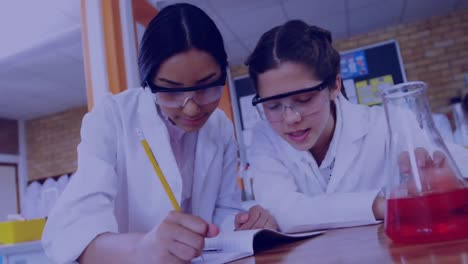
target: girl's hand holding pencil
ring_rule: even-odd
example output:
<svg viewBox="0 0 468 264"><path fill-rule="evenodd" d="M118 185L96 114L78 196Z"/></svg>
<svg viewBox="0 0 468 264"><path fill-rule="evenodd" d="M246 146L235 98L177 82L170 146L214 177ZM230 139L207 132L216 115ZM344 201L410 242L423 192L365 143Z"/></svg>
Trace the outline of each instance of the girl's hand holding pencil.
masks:
<svg viewBox="0 0 468 264"><path fill-rule="evenodd" d="M216 225L207 223L199 217L172 210L162 223L148 233L144 235L139 244L136 246L137 252L135 252L137 263L188 263L193 259L199 256L203 253L205 238L214 237L219 234L219 229Z"/></svg>

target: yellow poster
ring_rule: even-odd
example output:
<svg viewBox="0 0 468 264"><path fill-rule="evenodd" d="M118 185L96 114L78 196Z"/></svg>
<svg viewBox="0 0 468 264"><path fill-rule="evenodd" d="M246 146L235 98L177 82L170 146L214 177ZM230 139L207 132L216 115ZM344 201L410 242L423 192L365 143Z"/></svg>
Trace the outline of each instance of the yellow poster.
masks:
<svg viewBox="0 0 468 264"><path fill-rule="evenodd" d="M393 79L391 75L387 75L375 78L358 82L356 82L355 86L359 104L370 105L376 105L382 103L382 92L386 89L394 85Z"/></svg>

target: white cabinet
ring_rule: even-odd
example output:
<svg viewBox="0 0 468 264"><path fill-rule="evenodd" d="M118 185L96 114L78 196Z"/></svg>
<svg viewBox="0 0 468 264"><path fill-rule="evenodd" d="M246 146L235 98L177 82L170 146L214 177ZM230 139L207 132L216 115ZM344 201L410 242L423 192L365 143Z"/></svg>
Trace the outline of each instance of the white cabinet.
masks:
<svg viewBox="0 0 468 264"><path fill-rule="evenodd" d="M45 255L42 248L41 244L38 240L34 242L22 243L11 245L6 245L0 246L0 257L3 260L0 260L0 264L52 264Z"/></svg>
<svg viewBox="0 0 468 264"><path fill-rule="evenodd" d="M7 264L50 264L49 260L47 258L43 252L36 252L32 253L26 253L22 254L12 255L7 258Z"/></svg>

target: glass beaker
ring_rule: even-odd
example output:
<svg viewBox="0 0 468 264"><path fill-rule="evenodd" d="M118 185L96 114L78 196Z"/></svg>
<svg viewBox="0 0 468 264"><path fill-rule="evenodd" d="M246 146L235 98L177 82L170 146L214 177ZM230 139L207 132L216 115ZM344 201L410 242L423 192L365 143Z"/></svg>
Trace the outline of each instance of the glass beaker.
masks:
<svg viewBox="0 0 468 264"><path fill-rule="evenodd" d="M435 127L428 101L426 94L427 86L424 82L410 82L397 85L384 91L383 96L386 117L390 132L390 141L387 148L389 161L392 165L390 174L394 175L393 182L386 190L387 207L385 218L385 231L388 237L398 243L421 243L448 240L468 237L468 189L441 136Z"/></svg>

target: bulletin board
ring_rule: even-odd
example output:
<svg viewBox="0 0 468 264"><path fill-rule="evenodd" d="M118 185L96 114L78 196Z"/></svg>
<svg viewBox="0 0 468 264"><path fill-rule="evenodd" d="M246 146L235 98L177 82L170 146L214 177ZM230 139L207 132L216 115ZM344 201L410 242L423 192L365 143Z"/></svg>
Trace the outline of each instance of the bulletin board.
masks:
<svg viewBox="0 0 468 264"><path fill-rule="evenodd" d="M406 82L406 78L398 44L395 40L388 41L340 53L341 59L340 63L342 76L346 92L350 101L355 103L367 105L378 105L382 103L381 95L383 90L396 84Z"/></svg>
<svg viewBox="0 0 468 264"><path fill-rule="evenodd" d="M355 103L369 105L377 105L381 104L381 94L382 90L395 84L406 82L406 78L398 44L394 39L357 49L341 52L341 63L340 61L341 72L347 96L350 101ZM252 143L252 129L260 119L255 108L251 104L255 91L253 83L247 74L234 78L230 78L230 83L229 87L236 131L240 147L240 156L241 162L246 163L248 159L246 156L246 148Z"/></svg>

